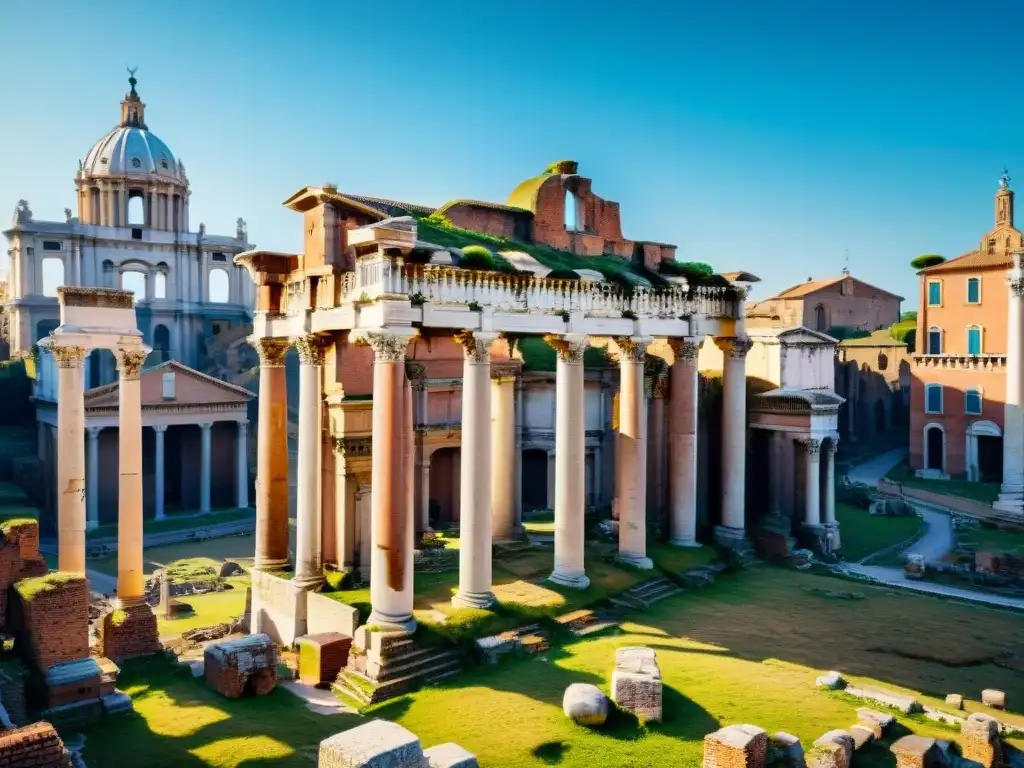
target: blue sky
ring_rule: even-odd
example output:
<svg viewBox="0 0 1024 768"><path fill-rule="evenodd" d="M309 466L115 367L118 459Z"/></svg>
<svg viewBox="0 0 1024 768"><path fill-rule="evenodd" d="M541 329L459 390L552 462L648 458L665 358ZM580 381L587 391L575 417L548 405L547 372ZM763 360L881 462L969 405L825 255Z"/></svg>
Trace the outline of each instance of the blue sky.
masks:
<svg viewBox="0 0 1024 768"><path fill-rule="evenodd" d="M620 202L625 236L678 243L680 259L707 261L722 271L745 268L764 278L753 296L762 297L808 278L838 274L847 252L853 274L916 301L916 279L906 263L918 253L958 254L975 246L992 221L992 197L1003 165L1024 184L1024 101L1020 97L1020 65L1011 39L1024 21L1024 7L1012 2L941 0L809 0L625 3L602 0L465 0L362 2L127 2L34 0L0 6L0 96L5 116L0 122L0 212L4 225L18 198L28 198L37 217L58 219L73 202L73 177L79 157L118 120L118 104L127 88L125 64L135 65L149 125L185 163L192 185L192 226L232 234L237 216L247 218L251 239L265 249L297 250L301 221L279 203L302 186L334 182L343 190L431 204L457 197L502 201L517 183L556 159L576 159L600 195Z"/></svg>

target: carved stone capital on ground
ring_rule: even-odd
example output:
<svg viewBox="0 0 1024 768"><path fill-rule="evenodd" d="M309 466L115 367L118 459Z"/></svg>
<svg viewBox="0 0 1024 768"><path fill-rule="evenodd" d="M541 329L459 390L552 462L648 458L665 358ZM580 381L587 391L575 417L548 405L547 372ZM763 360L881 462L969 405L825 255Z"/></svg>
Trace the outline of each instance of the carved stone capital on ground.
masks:
<svg viewBox="0 0 1024 768"><path fill-rule="evenodd" d="M280 367L284 365L284 358L290 346L289 340L282 338L250 338L250 343L255 349L258 355L261 367Z"/></svg>
<svg viewBox="0 0 1024 768"><path fill-rule="evenodd" d="M352 334L350 338L353 344L370 346L374 350L375 362L380 363L393 363L404 362L409 342L418 333L413 329L403 329L399 330L357 331Z"/></svg>
<svg viewBox="0 0 1024 768"><path fill-rule="evenodd" d="M561 335L550 334L544 337L545 342L556 351L559 360L566 363L582 365L584 353L588 345L587 337L579 334Z"/></svg>
<svg viewBox="0 0 1024 768"><path fill-rule="evenodd" d="M145 349L134 348L136 349L116 349L117 367L121 380L138 380L140 371L148 354Z"/></svg>
<svg viewBox="0 0 1024 768"><path fill-rule="evenodd" d="M322 337L311 334L294 339L294 345L298 353L301 364L305 365L322 366L324 361L324 356L327 346L327 340Z"/></svg>
<svg viewBox="0 0 1024 768"><path fill-rule="evenodd" d="M679 338L669 338L668 344L672 350L677 361L687 362L691 363L696 361L703 343L703 339Z"/></svg>
<svg viewBox="0 0 1024 768"><path fill-rule="evenodd" d="M626 362L639 363L644 362L647 348L651 340L641 337L615 337L614 342L618 358Z"/></svg>
<svg viewBox="0 0 1024 768"><path fill-rule="evenodd" d="M497 334L462 331L454 334L454 340L463 347L465 358L470 363L483 363L489 361L490 349L492 345L497 339Z"/></svg>
<svg viewBox="0 0 1024 768"><path fill-rule="evenodd" d="M754 344L749 337L715 337L714 342L724 354L736 359L744 359Z"/></svg>
<svg viewBox="0 0 1024 768"><path fill-rule="evenodd" d="M86 348L79 346L67 346L51 345L50 351L56 361L58 368L80 368L87 353Z"/></svg>

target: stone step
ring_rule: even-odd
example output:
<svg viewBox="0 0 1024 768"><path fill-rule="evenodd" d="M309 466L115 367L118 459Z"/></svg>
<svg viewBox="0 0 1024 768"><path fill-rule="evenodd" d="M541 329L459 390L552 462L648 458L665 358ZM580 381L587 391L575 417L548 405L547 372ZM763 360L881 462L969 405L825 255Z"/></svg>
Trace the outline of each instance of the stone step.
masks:
<svg viewBox="0 0 1024 768"><path fill-rule="evenodd" d="M628 611L642 610L647 606L644 602L636 598L630 597L623 593L620 595L608 598L609 602L613 605Z"/></svg>
<svg viewBox="0 0 1024 768"><path fill-rule="evenodd" d="M416 689L429 680L438 679L440 675L450 676L459 673L462 667L462 659L456 655L456 658L441 662L431 666L419 669L415 673L381 682L375 682L363 674L349 670L343 670L338 677L344 687L358 690L359 694L357 698L367 704L373 704L393 698ZM346 679L354 678L360 680L364 686ZM372 693L367 693L363 686L372 687Z"/></svg>
<svg viewBox="0 0 1024 768"><path fill-rule="evenodd" d="M668 584L670 583L667 578L661 577L647 580L626 590L626 593L632 595L640 595L651 590L656 589Z"/></svg>
<svg viewBox="0 0 1024 768"><path fill-rule="evenodd" d="M434 651L417 656L414 660L401 664L389 664L381 669L376 678L377 682L381 683L417 674L421 674L423 670L433 668L440 664L453 662L461 664L462 658L460 653L453 651L440 652Z"/></svg>
<svg viewBox="0 0 1024 768"><path fill-rule="evenodd" d="M685 590L676 586L669 586L653 594L646 595L644 599L648 606L661 600L683 593Z"/></svg>
<svg viewBox="0 0 1024 768"><path fill-rule="evenodd" d="M598 621L587 625L576 630L570 630L576 637L583 637L613 628L617 628L620 624L616 621L606 620L608 621Z"/></svg>

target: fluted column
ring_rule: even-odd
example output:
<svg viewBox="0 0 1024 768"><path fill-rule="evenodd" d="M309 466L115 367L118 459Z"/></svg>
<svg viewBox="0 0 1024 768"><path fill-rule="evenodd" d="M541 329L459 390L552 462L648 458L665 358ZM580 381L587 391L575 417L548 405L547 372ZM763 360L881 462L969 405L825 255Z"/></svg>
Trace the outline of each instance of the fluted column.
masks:
<svg viewBox="0 0 1024 768"><path fill-rule="evenodd" d="M256 541L255 566L262 568L280 568L288 563L289 535L288 443L287 438L287 399L284 358L290 344L286 339L266 338L253 341L260 360L256 498Z"/></svg>
<svg viewBox="0 0 1024 768"><path fill-rule="evenodd" d="M555 514L555 546L554 569L550 579L558 584L579 589L585 589L590 584L585 572L585 477L584 458L585 443L583 354L587 346L587 338L581 335L545 336L546 341L557 352L556 385Z"/></svg>
<svg viewBox="0 0 1024 768"><path fill-rule="evenodd" d="M400 329L353 334L355 342L369 344L374 351L372 466L372 520L370 577L372 610L366 624L390 630L413 631L417 625L413 616L413 521L406 490L405 454L402 432L406 425L404 387L404 360L408 343L415 331Z"/></svg>
<svg viewBox="0 0 1024 768"><path fill-rule="evenodd" d="M716 538L728 545L736 545L745 540L746 383L745 358L751 347L751 341L745 337L718 337L715 342L723 352L722 441L722 524L716 532Z"/></svg>
<svg viewBox="0 0 1024 768"><path fill-rule="evenodd" d="M637 337L624 337L615 339L619 359L620 377L618 453L617 460L617 491L619 518L619 559L638 568L648 569L653 567L653 562L646 555L646 543L647 431L647 409L644 381L644 363L648 339Z"/></svg>
<svg viewBox="0 0 1024 768"><path fill-rule="evenodd" d="M820 467L820 458L821 440L808 438L799 441L805 455L805 472L804 479L805 513L804 524L809 527L815 527L820 525L820 495L819 491L821 482Z"/></svg>
<svg viewBox="0 0 1024 768"><path fill-rule="evenodd" d="M423 484L423 467L426 449L426 431L421 429L426 420L425 381L426 371L424 363L408 360L405 365L406 376L412 391L412 428L410 435L413 445L413 462L409 467L414 474L413 481L415 533L418 540L421 534L430 530L428 501L429 487ZM422 438L417 440L418 433Z"/></svg>
<svg viewBox="0 0 1024 768"><path fill-rule="evenodd" d="M57 452L58 546L58 566L60 570L85 574L85 539L86 521L85 496L84 391L81 367L87 351L81 346L54 346L49 348L58 366L58 384L57 415L58 421Z"/></svg>
<svg viewBox="0 0 1024 768"><path fill-rule="evenodd" d="M88 449L87 453L88 469L86 482L87 496L87 506L86 510L87 518L86 529L90 530L96 528L99 524L99 444L98 440L102 427L87 427L88 437Z"/></svg>
<svg viewBox="0 0 1024 768"><path fill-rule="evenodd" d="M163 424L153 425L155 437L155 519L160 520L165 518L165 436L168 426Z"/></svg>
<svg viewBox="0 0 1024 768"><path fill-rule="evenodd" d="M200 487L200 513L208 513L211 509L212 439L212 422L201 422L197 424L201 430Z"/></svg>
<svg viewBox="0 0 1024 768"><path fill-rule="evenodd" d="M697 483L698 369L697 361L702 341L690 339L674 339L670 341L675 360L669 371L668 441L669 543L677 546L698 546L696 538Z"/></svg>
<svg viewBox="0 0 1024 768"><path fill-rule="evenodd" d="M996 509L1024 516L1024 328L1024 263L1024 252L1013 252L1013 264L1008 282L1009 290L1007 328L1006 388L1004 402L1003 447L1003 472L999 498L992 506Z"/></svg>
<svg viewBox="0 0 1024 768"><path fill-rule="evenodd" d="M247 421L239 421L237 425L236 448L236 505L241 508L247 507L249 503L248 498L248 464Z"/></svg>
<svg viewBox="0 0 1024 768"><path fill-rule="evenodd" d="M517 533L516 507L515 456L517 438L515 410L515 394L516 376L507 370L492 370L490 427L491 447L491 487L492 533L495 540L506 541L514 538Z"/></svg>
<svg viewBox="0 0 1024 768"><path fill-rule="evenodd" d="M143 561L143 513L141 388L139 373L147 354L147 349L117 349L117 362L119 374L118 436L119 446L117 589L118 601L122 606L135 604L145 600Z"/></svg>
<svg viewBox="0 0 1024 768"><path fill-rule="evenodd" d="M493 604L491 555L492 525L491 469L492 443L489 433L491 414L490 347L496 338L495 334L462 332L455 337L464 349L462 404L460 555L459 588L452 601L458 607L486 608Z"/></svg>
<svg viewBox="0 0 1024 768"><path fill-rule="evenodd" d="M299 394L296 525L296 556L294 581L302 587L316 586L323 581L322 564L321 528L322 478L321 471L322 371L324 352L322 341L314 336L304 336L294 341L300 359L299 380Z"/></svg>

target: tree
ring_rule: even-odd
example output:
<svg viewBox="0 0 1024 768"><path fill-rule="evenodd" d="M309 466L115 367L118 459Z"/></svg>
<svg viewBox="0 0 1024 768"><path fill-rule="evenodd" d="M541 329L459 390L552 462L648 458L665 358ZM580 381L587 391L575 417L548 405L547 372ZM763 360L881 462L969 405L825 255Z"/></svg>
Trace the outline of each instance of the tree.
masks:
<svg viewBox="0 0 1024 768"><path fill-rule="evenodd" d="M916 270L922 270L945 262L945 257L935 254L925 254L912 259L910 263L911 267Z"/></svg>

